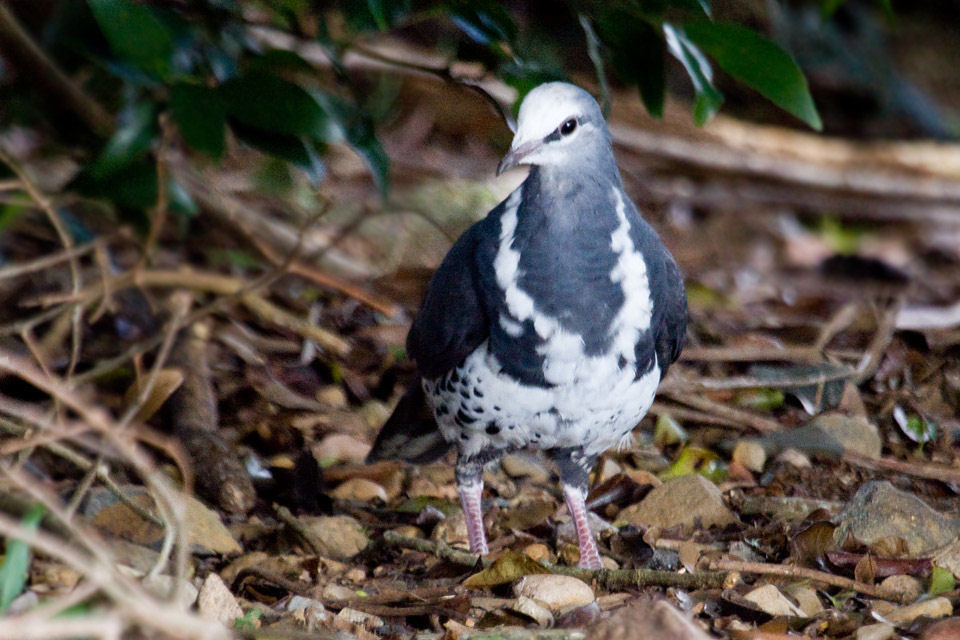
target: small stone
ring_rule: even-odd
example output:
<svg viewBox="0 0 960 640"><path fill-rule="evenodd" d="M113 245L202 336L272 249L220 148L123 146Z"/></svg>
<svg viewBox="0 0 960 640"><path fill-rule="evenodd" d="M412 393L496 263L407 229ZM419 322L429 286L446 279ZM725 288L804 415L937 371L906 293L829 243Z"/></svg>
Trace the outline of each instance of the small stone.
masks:
<svg viewBox="0 0 960 640"><path fill-rule="evenodd" d="M810 422L810 426L818 428L831 436L847 451L858 453L873 458L881 456L882 442L876 427L863 418L851 417L838 412L820 414Z"/></svg>
<svg viewBox="0 0 960 640"><path fill-rule="evenodd" d="M510 608L515 611L531 618L540 626L545 628L553 626L554 617L549 608L548 608L536 600L525 596L520 596Z"/></svg>
<svg viewBox="0 0 960 640"><path fill-rule="evenodd" d="M919 598L924 592L923 583L914 576L900 574L887 577L879 585L881 589L893 594L897 594L901 602L912 602Z"/></svg>
<svg viewBox="0 0 960 640"><path fill-rule="evenodd" d="M504 471L512 478L527 477L536 483L545 483L549 480L550 476L546 469L536 460L529 455L519 454L507 454L502 458L501 465Z"/></svg>
<svg viewBox="0 0 960 640"><path fill-rule="evenodd" d="M412 538L421 538L425 537L424 531L415 525L402 525L393 529L394 532L400 536Z"/></svg>
<svg viewBox="0 0 960 640"><path fill-rule="evenodd" d="M809 457L799 450L792 448L788 448L780 452L775 459L780 462L787 464L796 468L810 468L812 464Z"/></svg>
<svg viewBox="0 0 960 640"><path fill-rule="evenodd" d="M225 582L233 583L236 577L243 571L251 567L263 564L271 558L266 552L260 551L254 551L238 557L225 567L219 573Z"/></svg>
<svg viewBox="0 0 960 640"><path fill-rule="evenodd" d="M126 565L138 570L144 574L148 572L156 565L159 558L159 553L153 549L131 542L121 539L110 541L111 550L118 563Z"/></svg>
<svg viewBox="0 0 960 640"><path fill-rule="evenodd" d="M351 582L358 584L365 582L367 575L366 571L362 568L358 567L353 567L344 574L344 579Z"/></svg>
<svg viewBox="0 0 960 640"><path fill-rule="evenodd" d="M664 529L680 525L687 534L697 525L706 528L713 526L724 526L737 522L737 518L725 504L720 491L713 483L698 474L689 474L671 480L654 489L639 503L628 507L620 512L618 519L629 523L646 527L658 527Z"/></svg>
<svg viewBox="0 0 960 640"><path fill-rule="evenodd" d="M32 588L39 590L43 587L44 592L50 591L57 592L66 592L72 590L85 575L66 564L55 561L49 561L34 559L31 565L30 574ZM144 572L155 566L154 561Z"/></svg>
<svg viewBox="0 0 960 640"><path fill-rule="evenodd" d="M465 549L469 547L465 517L461 511L457 511L439 522L435 527L431 535L432 540L440 542L444 542L449 545Z"/></svg>
<svg viewBox="0 0 960 640"><path fill-rule="evenodd" d="M335 617L335 621L347 623L349 625L358 625L368 629L375 629L381 627L385 624L383 619L378 616L347 607L342 609Z"/></svg>
<svg viewBox="0 0 960 640"><path fill-rule="evenodd" d="M791 583L784 588L785 593L796 601L798 606L806 617L812 617L822 612L824 608L815 590L807 585L796 583Z"/></svg>
<svg viewBox="0 0 960 640"><path fill-rule="evenodd" d="M762 444L758 441L754 439L745 439L739 441L736 445L732 454L732 460L741 464L749 470L757 473L762 472L767 458L766 452Z"/></svg>
<svg viewBox="0 0 960 640"><path fill-rule="evenodd" d="M918 602L913 604L898 608L884 615L884 618L889 622L896 625L901 625L908 624L920 616L926 616L932 618L938 618L952 615L953 611L952 605L949 599L941 596Z"/></svg>
<svg viewBox="0 0 960 640"><path fill-rule="evenodd" d="M539 543L535 543L529 545L523 549L523 553L538 562L555 563L555 557L546 545Z"/></svg>
<svg viewBox="0 0 960 640"><path fill-rule="evenodd" d="M241 552L241 547L224 524L217 513L192 496L183 496L186 507L184 517L188 540L191 544L195 553L228 555Z"/></svg>
<svg viewBox="0 0 960 640"><path fill-rule="evenodd" d="M751 591L744 596L745 599L753 603L763 611L771 616L803 617L805 614L800 608L783 595L777 587L771 584L767 584Z"/></svg>
<svg viewBox="0 0 960 640"><path fill-rule="evenodd" d="M960 618L956 617L950 617L931 624L921 633L920 640L958 640L960 637Z"/></svg>
<svg viewBox="0 0 960 640"><path fill-rule="evenodd" d="M354 589L335 583L327 583L322 590L322 596L324 600L331 601L347 601L358 598L358 596Z"/></svg>
<svg viewBox="0 0 960 640"><path fill-rule="evenodd" d="M594 592L585 582L570 576L547 574L534 574L525 576L516 583L513 588L514 594L518 597L525 596L538 601L553 611L572 606L583 606L594 601Z"/></svg>
<svg viewBox="0 0 960 640"><path fill-rule="evenodd" d="M156 595L162 599L166 599L170 598L177 580L173 576L160 574L162 575L148 576L142 580L142 584L147 590ZM177 606L184 609L188 608L196 602L199 591L189 580L181 579L179 585L180 587L178 593Z"/></svg>
<svg viewBox="0 0 960 640"><path fill-rule="evenodd" d="M641 639L662 640L710 640L711 636L696 623L665 600L651 601L640 599L627 604L590 627L589 640L636 640ZM724 630L728 633L734 629L734 624L728 624ZM756 631L752 627L747 627L747 631Z"/></svg>
<svg viewBox="0 0 960 640"><path fill-rule="evenodd" d="M859 628L856 632L854 636L856 640L888 640L895 636L896 630L893 625L886 623L876 623L874 624L866 625Z"/></svg>
<svg viewBox="0 0 960 640"><path fill-rule="evenodd" d="M960 523L936 511L914 495L897 489L887 481L871 481L861 486L839 515L839 524L834 533L835 540L841 544L850 536L868 545L884 539L902 538L906 543L910 557L919 557L945 546L960 534Z"/></svg>
<svg viewBox="0 0 960 640"><path fill-rule="evenodd" d="M604 457L597 475L596 483L599 484L623 472L621 466L614 460L608 457Z"/></svg>
<svg viewBox="0 0 960 640"><path fill-rule="evenodd" d="M312 447L312 452L314 456L321 465L328 465L335 462L344 462L363 463L372 446L350 435L341 433L333 433L326 436Z"/></svg>
<svg viewBox="0 0 960 640"><path fill-rule="evenodd" d="M387 420L390 416L391 412L384 403L378 400L370 400L361 406L356 412L367 426L374 429L379 429Z"/></svg>
<svg viewBox="0 0 960 640"><path fill-rule="evenodd" d="M210 573L203 582L197 598L197 606L200 614L206 617L215 619L227 626L232 626L235 620L244 616L243 612L236 599L224 583L221 577L215 573Z"/></svg>
<svg viewBox="0 0 960 640"><path fill-rule="evenodd" d="M348 400L345 392L341 386L337 385L330 385L319 388L315 394L315 398L320 404L333 409L343 409L347 408Z"/></svg>
<svg viewBox="0 0 960 640"><path fill-rule="evenodd" d="M312 547L321 555L327 556L336 560L347 560L353 557L365 549L370 541L359 522L350 516L339 515L337 516L299 517L300 521Z"/></svg>
<svg viewBox="0 0 960 640"><path fill-rule="evenodd" d="M387 502L387 495L385 489L380 485L370 480L364 478L357 477L349 479L337 486L334 490L330 492L331 496L337 499L352 500L363 502L372 502L376 500Z"/></svg>
<svg viewBox="0 0 960 640"><path fill-rule="evenodd" d="M303 623L307 625L311 629L318 626L330 617L321 601L309 598L298 595L294 595L288 601L286 607L287 611L291 612Z"/></svg>

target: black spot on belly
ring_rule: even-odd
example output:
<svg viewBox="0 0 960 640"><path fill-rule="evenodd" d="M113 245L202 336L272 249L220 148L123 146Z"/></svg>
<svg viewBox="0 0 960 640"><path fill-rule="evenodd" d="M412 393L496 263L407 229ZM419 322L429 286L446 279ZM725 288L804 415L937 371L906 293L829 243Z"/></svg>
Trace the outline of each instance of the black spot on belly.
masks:
<svg viewBox="0 0 960 640"><path fill-rule="evenodd" d="M458 425L464 426L468 424L471 424L476 421L476 418L472 417L461 409L459 409L455 416L455 420Z"/></svg>
<svg viewBox="0 0 960 640"><path fill-rule="evenodd" d="M477 387L474 387L473 391L473 395L478 398L483 398L484 396L483 392ZM478 378L477 382L479 383L480 381Z"/></svg>
<svg viewBox="0 0 960 640"><path fill-rule="evenodd" d="M501 407L497 405L494 405L493 407L493 411L497 412L501 411Z"/></svg>
<svg viewBox="0 0 960 640"><path fill-rule="evenodd" d="M460 377L457 371L455 369L450 375L449 380L450 382L455 383L456 383L460 381Z"/></svg>
<svg viewBox="0 0 960 640"><path fill-rule="evenodd" d="M459 395L465 400L469 399L470 395L470 393L468 389L462 386L459 390Z"/></svg>
<svg viewBox="0 0 960 640"><path fill-rule="evenodd" d="M622 369L626 366L627 362L626 358L625 357L621 355L618 360L618 368Z"/></svg>
<svg viewBox="0 0 960 640"><path fill-rule="evenodd" d="M498 434L501 430L499 426L492 424L488 424L485 430L487 434L494 435Z"/></svg>
<svg viewBox="0 0 960 640"><path fill-rule="evenodd" d="M445 404L440 404L435 410L435 412L438 417L448 415L451 409Z"/></svg>
<svg viewBox="0 0 960 640"><path fill-rule="evenodd" d="M461 433L460 438L465 441L469 440L469 435L465 433Z"/></svg>

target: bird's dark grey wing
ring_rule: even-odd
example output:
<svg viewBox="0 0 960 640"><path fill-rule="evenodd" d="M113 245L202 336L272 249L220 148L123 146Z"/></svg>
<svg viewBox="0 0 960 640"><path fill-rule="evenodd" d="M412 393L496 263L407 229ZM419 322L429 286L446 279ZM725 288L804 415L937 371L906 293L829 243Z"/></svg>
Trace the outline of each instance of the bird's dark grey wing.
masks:
<svg viewBox="0 0 960 640"><path fill-rule="evenodd" d="M437 378L454 368L489 337L489 315L478 271L478 261L493 258L489 253L496 224L488 217L474 225L459 238L431 279L425 296L407 338L408 355L415 360L422 377L429 379Z"/></svg>
<svg viewBox="0 0 960 640"><path fill-rule="evenodd" d="M651 226L643 219L631 227L631 234L634 244L643 254L646 265L650 291L653 299L653 315L651 322L655 349L662 379L670 365L677 360L685 342L688 313L683 278L673 258Z"/></svg>

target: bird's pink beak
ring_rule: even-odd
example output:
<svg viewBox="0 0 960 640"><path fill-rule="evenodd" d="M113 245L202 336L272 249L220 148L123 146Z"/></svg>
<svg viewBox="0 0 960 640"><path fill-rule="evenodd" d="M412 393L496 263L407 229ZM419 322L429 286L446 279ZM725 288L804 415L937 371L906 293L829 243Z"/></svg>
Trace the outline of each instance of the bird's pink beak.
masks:
<svg viewBox="0 0 960 640"><path fill-rule="evenodd" d="M496 174L499 176L504 172L523 163L524 158L529 155L540 147L543 141L538 140L533 140L511 148L498 165Z"/></svg>

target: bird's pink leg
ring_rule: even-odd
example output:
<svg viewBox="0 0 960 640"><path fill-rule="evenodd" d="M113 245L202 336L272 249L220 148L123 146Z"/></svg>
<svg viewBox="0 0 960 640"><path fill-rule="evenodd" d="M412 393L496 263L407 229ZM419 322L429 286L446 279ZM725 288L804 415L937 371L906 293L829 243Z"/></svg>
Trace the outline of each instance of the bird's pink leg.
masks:
<svg viewBox="0 0 960 640"><path fill-rule="evenodd" d="M477 480L458 485L458 489L465 518L468 537L471 553L483 555L489 554L489 550L485 536L481 503L483 487L483 480L479 478Z"/></svg>
<svg viewBox="0 0 960 640"><path fill-rule="evenodd" d="M574 523L577 534L580 554L579 567L585 569L603 569L601 558L590 528L585 501L586 496L584 491L570 485L564 484L563 491L566 504Z"/></svg>

